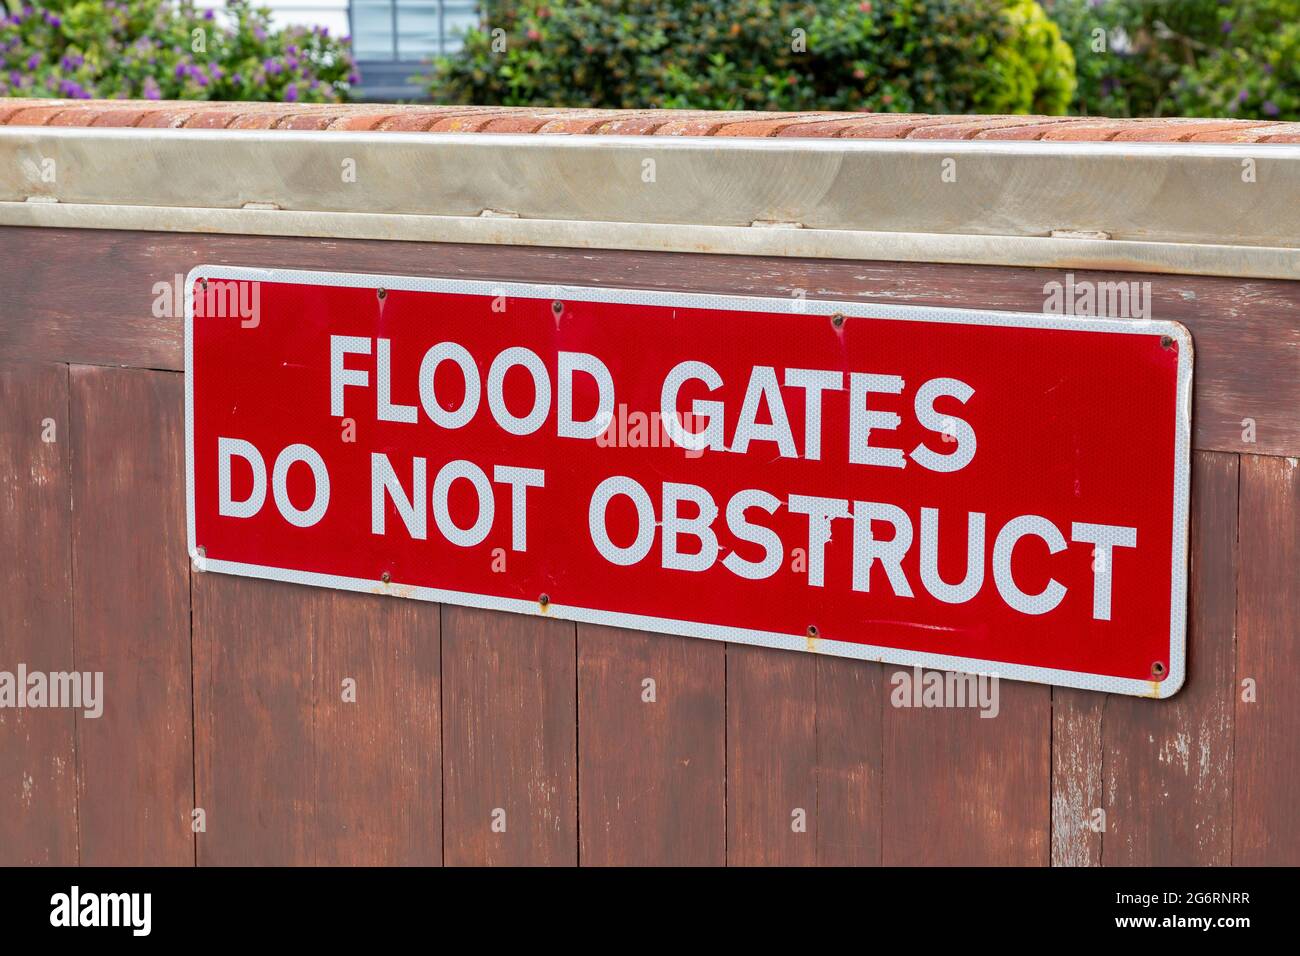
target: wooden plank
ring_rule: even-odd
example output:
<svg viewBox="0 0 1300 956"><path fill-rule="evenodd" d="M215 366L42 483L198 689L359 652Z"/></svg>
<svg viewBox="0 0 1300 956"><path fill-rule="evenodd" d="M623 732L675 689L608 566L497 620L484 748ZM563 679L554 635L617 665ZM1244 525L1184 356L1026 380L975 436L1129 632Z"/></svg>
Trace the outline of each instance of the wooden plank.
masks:
<svg viewBox="0 0 1300 956"><path fill-rule="evenodd" d="M817 750L817 861L819 865L851 866L880 865L882 852L882 709L886 704L884 667L874 663L821 656L817 657L816 716Z"/></svg>
<svg viewBox="0 0 1300 956"><path fill-rule="evenodd" d="M1051 687L1001 680L997 717L984 718L976 707L927 708L884 706L884 738L883 863L888 865L1046 865L1050 849L1050 771ZM885 668L890 694L900 668Z"/></svg>
<svg viewBox="0 0 1300 956"><path fill-rule="evenodd" d="M318 752L315 777L317 806L314 836L317 865L440 865L442 861L440 620L439 606L389 597L334 592L329 615L314 632L315 736ZM353 702L344 701L344 680L355 681Z"/></svg>
<svg viewBox="0 0 1300 956"><path fill-rule="evenodd" d="M22 261L25 268L0 274L0 351L22 358L176 369L182 368L182 322L178 315L155 317L158 283L170 283L200 262L338 271L340 260L356 271L761 295L830 298L966 308L1042 312L1046 282L1065 280L1062 270L935 264L423 243L0 227L0 261ZM1295 357L1300 346L1300 282L1075 270L1076 283L1150 281L1150 314L1187 324L1196 342L1194 445L1199 449L1274 455L1300 453L1300 370ZM1242 422L1254 421L1254 435Z"/></svg>
<svg viewBox="0 0 1300 956"><path fill-rule="evenodd" d="M198 804L206 811L207 829L198 839L201 865L433 865L441 861L438 607L395 599L213 574L194 575L195 694ZM343 701L343 680L355 679L355 702Z"/></svg>
<svg viewBox="0 0 1300 956"><path fill-rule="evenodd" d="M444 862L449 865L576 865L578 859L576 766L577 762L576 632L573 623L478 609L446 606L442 607L444 803Z"/></svg>
<svg viewBox="0 0 1300 956"><path fill-rule="evenodd" d="M20 663L30 672L67 672L75 670L71 583L70 433L67 366L35 364L22 367L0 367L0 556L0 669L16 676ZM4 709L0 709L0 866L45 864L75 865L78 857L75 733L76 713L69 709Z"/></svg>
<svg viewBox="0 0 1300 956"><path fill-rule="evenodd" d="M315 835L312 630L327 620L334 604L330 592L286 584L207 573L193 574L193 619L196 773L196 803L205 813L206 830L197 836L199 865L290 865L315 863Z"/></svg>
<svg viewBox="0 0 1300 956"><path fill-rule="evenodd" d="M1052 827L1051 862L1053 866L1101 866L1102 830L1104 819L1098 811L1104 811L1102 777L1102 714L1109 695L1071 688L1053 687L1052 692Z"/></svg>
<svg viewBox="0 0 1300 956"><path fill-rule="evenodd" d="M1237 654L1236 658L1233 863L1239 865L1296 865L1300 860L1300 816L1295 805L1300 786L1300 610L1297 594L1297 569L1300 565L1300 463L1295 458L1241 457L1239 524L1239 569L1237 589ZM1254 695L1246 694L1248 680Z"/></svg>
<svg viewBox="0 0 1300 956"><path fill-rule="evenodd" d="M1181 866L1228 865L1231 861L1234 637L1237 527L1238 463L1235 455L1200 453L1193 455L1188 624L1188 674L1183 689L1170 699L1159 701L1113 695L1105 704L1102 729L1106 830L1102 838L1102 863L1109 866Z"/></svg>
<svg viewBox="0 0 1300 956"><path fill-rule="evenodd" d="M578 768L582 865L725 865L726 859L725 647L722 643L590 625L578 625Z"/></svg>
<svg viewBox="0 0 1300 956"><path fill-rule="evenodd" d="M818 839L816 706L817 656L731 643L727 647L727 853L729 865L815 865Z"/></svg>
<svg viewBox="0 0 1300 956"><path fill-rule="evenodd" d="M81 863L91 865L193 865L195 848L190 823L194 796L190 656L190 589L185 541L183 383L180 375L142 370L72 367L71 381L74 620L78 669L103 673L105 707L99 719L78 719L78 766Z"/></svg>

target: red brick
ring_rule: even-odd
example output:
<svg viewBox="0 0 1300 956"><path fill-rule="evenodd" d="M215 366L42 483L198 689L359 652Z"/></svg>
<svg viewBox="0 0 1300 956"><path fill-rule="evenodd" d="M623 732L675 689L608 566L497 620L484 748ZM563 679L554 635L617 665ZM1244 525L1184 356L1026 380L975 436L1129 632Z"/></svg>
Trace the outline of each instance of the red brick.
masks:
<svg viewBox="0 0 1300 956"><path fill-rule="evenodd" d="M152 111L136 109L115 109L105 111L89 124L94 127L136 127L144 117Z"/></svg>
<svg viewBox="0 0 1300 956"><path fill-rule="evenodd" d="M1122 120L1093 117L994 116L808 112L798 113L751 111L623 110L455 106L374 106L361 104L220 103L191 101L86 101L16 98L0 104L0 124L154 128L336 130L535 133L539 134L800 137L842 137L870 139L1108 141L1131 142L1300 143L1300 123L1210 119L1159 118Z"/></svg>
<svg viewBox="0 0 1300 956"><path fill-rule="evenodd" d="M188 113L181 125L188 129L226 129L240 115L240 111L236 109L199 109Z"/></svg>
<svg viewBox="0 0 1300 956"><path fill-rule="evenodd" d="M365 111L347 115L341 115L332 119L326 128L331 130L360 131L367 131L375 129L384 121L395 114L390 109L381 111Z"/></svg>
<svg viewBox="0 0 1300 956"><path fill-rule="evenodd" d="M466 114L466 110L453 107L424 107L422 108L402 108L390 111L380 123L372 128L384 131L426 131L437 122Z"/></svg>
<svg viewBox="0 0 1300 956"><path fill-rule="evenodd" d="M967 116L944 115L901 114L867 114L838 135L843 138L896 139L906 138L916 130L929 126L956 125L969 120Z"/></svg>
<svg viewBox="0 0 1300 956"><path fill-rule="evenodd" d="M55 106L43 106L24 108L13 113L7 120L7 125L16 126L24 125L31 126L40 126L47 125L57 116L69 107L62 105Z"/></svg>
<svg viewBox="0 0 1300 956"><path fill-rule="evenodd" d="M1234 130L1195 134L1188 139L1189 142L1204 142L1228 144L1233 143L1285 142L1295 142L1287 137L1293 137L1300 132L1300 123L1293 123L1257 121L1252 123L1248 123Z"/></svg>
<svg viewBox="0 0 1300 956"><path fill-rule="evenodd" d="M307 131L327 129L334 116L328 113L298 113L279 115L275 121L274 128L278 129Z"/></svg>
<svg viewBox="0 0 1300 956"><path fill-rule="evenodd" d="M1111 141L1128 127L1123 121L1111 120L1103 123L1056 123L1040 138L1045 141Z"/></svg>
<svg viewBox="0 0 1300 956"><path fill-rule="evenodd" d="M493 109L482 108L436 121L429 129L430 132L472 132L480 130L495 118L500 118L505 112L524 112L522 107Z"/></svg>
<svg viewBox="0 0 1300 956"><path fill-rule="evenodd" d="M601 127L619 119L620 116L639 117L639 111L588 110L574 115L549 119L536 130L540 134L589 134L597 131Z"/></svg>
<svg viewBox="0 0 1300 956"><path fill-rule="evenodd" d="M228 129L263 130L275 128L278 122L282 117L277 112L265 110L242 113L236 116L226 128Z"/></svg>
<svg viewBox="0 0 1300 956"><path fill-rule="evenodd" d="M576 117L586 112L582 110L555 108L529 108L509 116L496 116L478 127L479 132L506 133L534 133L549 122Z"/></svg>
<svg viewBox="0 0 1300 956"><path fill-rule="evenodd" d="M655 110L638 115L620 111L609 111L609 117L589 132L605 135L653 135L660 127L675 119L682 120L711 115L706 111L677 111Z"/></svg>
<svg viewBox="0 0 1300 956"><path fill-rule="evenodd" d="M1231 133L1255 125L1248 121L1232 120L1163 118L1156 120L1144 121L1124 129L1112 141L1139 142L1168 142L1185 141L1197 134Z"/></svg>
<svg viewBox="0 0 1300 956"><path fill-rule="evenodd" d="M713 135L720 129L730 124L773 118L773 114L762 111L745 111L743 112L702 112L689 117L678 117L671 113L667 113L667 120L656 128L653 135L664 136L706 136Z"/></svg>
<svg viewBox="0 0 1300 956"><path fill-rule="evenodd" d="M142 128L179 128L194 112L190 109L176 109L171 108L152 111L144 115L137 125Z"/></svg>
<svg viewBox="0 0 1300 956"><path fill-rule="evenodd" d="M1065 122L1078 121L1079 118L1065 117L1021 116L1008 116L962 117L967 121L948 124L939 124L917 128L907 136L908 139L927 140L962 140L976 138L979 134L996 130L1010 130L1025 126L1040 126L1046 123L1056 125Z"/></svg>
<svg viewBox="0 0 1300 956"><path fill-rule="evenodd" d="M1099 121L1093 118L1051 117L1026 124L1015 124L1006 127L986 129L973 136L973 140L990 140L1013 141L1050 139L1105 140L1116 134L1121 127L1112 125L1115 121Z"/></svg>
<svg viewBox="0 0 1300 956"><path fill-rule="evenodd" d="M838 114L840 118L820 120L796 124L785 128L776 134L779 138L834 138L861 123L864 118L875 114Z"/></svg>
<svg viewBox="0 0 1300 956"><path fill-rule="evenodd" d="M103 113L108 111L101 108L87 107L74 107L62 111L51 117L46 125L53 126L63 126L82 127L91 125L94 120Z"/></svg>
<svg viewBox="0 0 1300 956"><path fill-rule="evenodd" d="M800 125L822 122L835 117L835 113L821 112L819 113L795 113L773 114L768 118L727 124L719 128L714 135L721 137L769 137L781 135L783 131Z"/></svg>

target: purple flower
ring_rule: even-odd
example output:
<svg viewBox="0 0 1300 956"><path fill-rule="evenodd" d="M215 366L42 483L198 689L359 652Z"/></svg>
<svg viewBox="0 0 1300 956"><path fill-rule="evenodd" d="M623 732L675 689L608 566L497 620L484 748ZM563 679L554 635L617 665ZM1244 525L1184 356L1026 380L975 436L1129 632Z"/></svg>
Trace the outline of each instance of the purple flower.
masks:
<svg viewBox="0 0 1300 956"><path fill-rule="evenodd" d="M360 82L360 76L357 71L353 71L348 74L347 81L350 85L354 85Z"/></svg>
<svg viewBox="0 0 1300 956"><path fill-rule="evenodd" d="M1264 114L1271 116L1277 116L1280 112L1280 108L1270 100L1269 101L1265 101L1262 107Z"/></svg>
<svg viewBox="0 0 1300 956"><path fill-rule="evenodd" d="M236 73L231 76L231 83L237 86L242 86L244 81L242 75L238 73Z"/></svg>
<svg viewBox="0 0 1300 956"><path fill-rule="evenodd" d="M32 54L28 59L26 64L27 70L33 70L37 69L41 62L41 58L39 54Z"/></svg>
<svg viewBox="0 0 1300 956"><path fill-rule="evenodd" d="M153 100L161 99L161 92L159 86L153 77L145 77L143 93L146 99Z"/></svg>
<svg viewBox="0 0 1300 956"><path fill-rule="evenodd" d="M174 77L177 79L183 79L189 73L189 68L187 64L183 63L178 63L175 68L174 73Z"/></svg>
<svg viewBox="0 0 1300 956"><path fill-rule="evenodd" d="M1232 21L1223 21L1221 25L1221 32L1225 34L1232 32L1234 26Z"/></svg>
<svg viewBox="0 0 1300 956"><path fill-rule="evenodd" d="M296 84L290 83L292 84L287 85L284 91L284 98L286 102L295 102L298 98L298 90Z"/></svg>
<svg viewBox="0 0 1300 956"><path fill-rule="evenodd" d="M1237 99L1237 102L1241 103L1245 103L1248 98L1248 93L1245 89L1239 92Z"/></svg>

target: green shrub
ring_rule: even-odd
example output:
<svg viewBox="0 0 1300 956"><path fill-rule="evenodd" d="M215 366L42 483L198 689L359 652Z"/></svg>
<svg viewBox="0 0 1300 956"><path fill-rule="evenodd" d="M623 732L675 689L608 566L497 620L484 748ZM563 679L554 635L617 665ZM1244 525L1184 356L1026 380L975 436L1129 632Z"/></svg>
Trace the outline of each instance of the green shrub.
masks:
<svg viewBox="0 0 1300 956"><path fill-rule="evenodd" d="M536 0L485 3L479 27L467 33L461 53L438 62L429 86L436 101L480 104L786 110L858 110L949 113L974 112L1063 112L1073 93L1071 52L1034 0L899 0L893 3L835 2L812 3L736 0L725 4L700 0L581 0L552 6Z"/></svg>
<svg viewBox="0 0 1300 956"><path fill-rule="evenodd" d="M1227 116L1270 119L1300 119L1300 0L1253 0L1224 5L1221 25L1222 45L1198 56L1195 67L1184 69L1172 93L1181 113L1190 116Z"/></svg>
<svg viewBox="0 0 1300 956"><path fill-rule="evenodd" d="M40 0L0 0L7 15L0 19L0 95L46 97L290 101L326 102L341 100L356 79L348 45L319 29L292 27L274 31L269 24L269 11L237 0L228 3L229 27L207 11L197 11L189 0Z"/></svg>
<svg viewBox="0 0 1300 956"><path fill-rule="evenodd" d="M1062 39L1058 26L1048 18L1042 7L1033 0L1014 0L1003 11L1013 26L1010 38L995 49L990 64L999 80L987 86L988 94L976 104L981 113L1018 113L1033 112L1053 115L1064 114L1072 101L1076 85L1074 55Z"/></svg>
<svg viewBox="0 0 1300 956"><path fill-rule="evenodd" d="M1188 115L1271 119L1300 117L1300 0L1077 0L1045 0L1048 11L1075 52L1078 89L1073 107L1075 112L1111 116Z"/></svg>

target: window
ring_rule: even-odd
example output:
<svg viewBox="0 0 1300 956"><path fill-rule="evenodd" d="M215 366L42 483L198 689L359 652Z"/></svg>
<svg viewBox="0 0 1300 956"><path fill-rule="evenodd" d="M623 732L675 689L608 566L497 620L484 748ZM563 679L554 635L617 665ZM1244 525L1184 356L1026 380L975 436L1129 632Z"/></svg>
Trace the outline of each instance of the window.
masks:
<svg viewBox="0 0 1300 956"><path fill-rule="evenodd" d="M409 79L421 71L420 66L437 56L452 53L460 48L460 33L478 22L477 4L472 0L351 0L350 10L353 51L362 75L360 96L365 99L409 99L423 96L423 90Z"/></svg>

